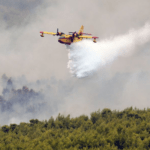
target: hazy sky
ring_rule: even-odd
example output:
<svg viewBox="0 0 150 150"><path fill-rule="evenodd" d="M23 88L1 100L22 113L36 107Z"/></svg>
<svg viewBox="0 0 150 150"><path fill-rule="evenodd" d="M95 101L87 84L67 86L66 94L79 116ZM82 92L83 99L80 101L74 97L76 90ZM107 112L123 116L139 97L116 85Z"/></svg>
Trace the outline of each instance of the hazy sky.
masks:
<svg viewBox="0 0 150 150"><path fill-rule="evenodd" d="M74 117L83 114L89 115L93 111L105 108L124 110L122 109L133 106L141 109L149 107L150 71L149 67L150 61L150 41L140 45L137 44L131 54L126 57L120 56L112 62L101 68L91 76L79 79L71 75L70 71L67 67L68 59L68 51L65 45L58 43L58 37L47 35L43 38L41 38L39 32L44 31L56 32L57 28L61 31L67 33L71 31L78 31L83 24L84 26L84 32L92 33L93 35L98 36L100 41L104 39L109 39L126 34L130 31L139 29L150 22L150 0L126 0L122 1L118 0L96 0L92 1L88 0L75 0L77 1L67 0L62 1L54 0L43 0L42 2L38 0L28 0L24 1L18 0L0 0L0 67L0 77L4 74L13 79L16 89L21 88L25 85L37 91L42 91L45 96L44 101L49 104L49 109L53 109L53 111L48 111L48 108L40 111L42 115L28 115L22 110L20 105L16 104L15 109L19 109L23 117L18 116L15 113L11 114L6 110L4 117L0 119L0 124L13 122L28 121L31 117L41 119L47 119L60 113L65 115L70 114ZM1 94L5 87L1 83L0 90ZM32 105L36 105L36 101L34 101ZM7 117L8 115L10 119L3 119ZM37 81L41 83L37 86Z"/></svg>

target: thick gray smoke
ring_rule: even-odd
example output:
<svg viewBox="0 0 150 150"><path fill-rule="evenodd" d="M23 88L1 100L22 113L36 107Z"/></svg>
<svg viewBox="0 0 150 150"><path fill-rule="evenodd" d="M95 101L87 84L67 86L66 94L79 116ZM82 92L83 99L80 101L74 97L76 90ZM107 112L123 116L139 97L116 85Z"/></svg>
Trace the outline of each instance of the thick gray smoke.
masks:
<svg viewBox="0 0 150 150"><path fill-rule="evenodd" d="M71 46L68 46L69 50L69 54L68 55L69 59L68 66L70 69L71 73L78 77L83 77L88 76L94 73L98 68L103 67L108 64L112 62L114 60L119 56L127 56L131 54L136 47L137 46L142 45L149 41L150 39L150 25L146 24L144 27L138 30L130 30L128 34L122 35L108 39L103 39L97 42L96 44L91 41L87 40L72 44Z"/></svg>
<svg viewBox="0 0 150 150"><path fill-rule="evenodd" d="M16 81L13 79L9 78L5 75L3 75L1 81L2 84L4 88L3 87L2 95L0 95L0 113L1 115L0 120L1 124L9 123L14 122L19 123L21 119L22 121L24 120L29 121L25 118L35 117L38 115L40 115L41 111L46 108L46 102L44 102L44 96L41 91L36 92L32 89L30 89L26 86L22 86L22 88L17 88L16 85Z"/></svg>
<svg viewBox="0 0 150 150"><path fill-rule="evenodd" d="M146 22L150 22L150 0L128 0L124 1L114 0L95 0L94 2L89 0L78 0L74 1L66 0L62 1L58 0L30 0L25 1L19 0L0 0L0 53L0 125L14 123L27 122L31 119L37 119L41 120L48 119L52 116L55 117L60 113L66 115L70 114L72 118L83 114L90 115L90 113L97 110L107 108L121 110L133 106L141 109L149 107L150 71L149 65L150 63L150 46L149 29L149 25L144 26ZM91 40L87 40L71 45L69 55L69 70L67 67L68 59L66 46L58 43L58 37L47 35L41 39L39 32L42 31L56 32L58 26L60 32L67 33L71 31L78 31L83 24L84 26L84 31L99 37L99 41L95 44ZM77 77L71 77L70 70ZM88 76L90 77L78 79L78 77L83 77ZM8 77L2 75L6 74Z"/></svg>
<svg viewBox="0 0 150 150"><path fill-rule="evenodd" d="M26 77L21 77L16 79L14 78L9 78L5 75L3 75L1 79L1 86L3 86L2 93L1 95L0 93L0 125L8 124L13 123L28 122L30 119L37 118L42 120L50 118L51 116L55 117L60 112L61 106L62 105L64 105L65 101L65 97L72 91L72 87L71 86L67 86L68 82L63 82L59 81L58 83L54 77L49 80L45 80L34 82L29 82L24 78Z"/></svg>

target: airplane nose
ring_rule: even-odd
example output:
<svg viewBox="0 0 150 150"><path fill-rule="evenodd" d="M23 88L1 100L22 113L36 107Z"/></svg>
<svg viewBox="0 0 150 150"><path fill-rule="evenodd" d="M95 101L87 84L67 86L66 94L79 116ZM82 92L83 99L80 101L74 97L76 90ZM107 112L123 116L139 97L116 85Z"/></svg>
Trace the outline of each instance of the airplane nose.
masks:
<svg viewBox="0 0 150 150"><path fill-rule="evenodd" d="M58 40L59 43L65 43L63 41L64 37L60 37Z"/></svg>
<svg viewBox="0 0 150 150"><path fill-rule="evenodd" d="M61 39L58 39L58 42L61 42Z"/></svg>
<svg viewBox="0 0 150 150"><path fill-rule="evenodd" d="M58 42L60 43L63 43L60 38L59 40L58 38Z"/></svg>

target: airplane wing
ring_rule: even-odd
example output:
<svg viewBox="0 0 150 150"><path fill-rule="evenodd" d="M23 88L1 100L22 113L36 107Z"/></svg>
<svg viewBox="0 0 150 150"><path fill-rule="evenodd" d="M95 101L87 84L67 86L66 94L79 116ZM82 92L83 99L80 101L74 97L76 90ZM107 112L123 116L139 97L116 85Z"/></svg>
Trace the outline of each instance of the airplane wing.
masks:
<svg viewBox="0 0 150 150"><path fill-rule="evenodd" d="M90 38L94 38L93 42L96 43L96 39L99 37L91 36L85 36L81 35L83 36L79 36L79 38L87 38L85 39Z"/></svg>
<svg viewBox="0 0 150 150"><path fill-rule="evenodd" d="M94 38L95 39L99 37L88 36L85 36L81 35L83 36L79 36L79 38Z"/></svg>
<svg viewBox="0 0 150 150"><path fill-rule="evenodd" d="M42 33L47 34L56 35L58 33L51 32L47 32L45 31Z"/></svg>
<svg viewBox="0 0 150 150"><path fill-rule="evenodd" d="M40 34L41 32L41 37L44 37L44 34L48 34L55 35L58 33L51 32L41 31Z"/></svg>

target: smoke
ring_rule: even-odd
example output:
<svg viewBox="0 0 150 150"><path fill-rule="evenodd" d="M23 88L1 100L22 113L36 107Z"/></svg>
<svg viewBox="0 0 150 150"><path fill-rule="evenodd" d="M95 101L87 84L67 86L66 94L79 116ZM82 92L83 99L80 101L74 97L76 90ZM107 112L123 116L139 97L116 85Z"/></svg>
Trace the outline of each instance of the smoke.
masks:
<svg viewBox="0 0 150 150"><path fill-rule="evenodd" d="M12 77L10 78L8 77L4 74L1 79L2 93L3 94L0 94L0 125L8 124L13 123L28 122L30 119L37 118L41 120L47 119L51 117L51 116L56 117L60 112L64 110L63 106L67 104L65 98L71 93L73 88L71 83L69 87L69 81L59 81L54 78L56 77L53 77L49 80L38 80L35 82L28 82L25 77L20 77L16 78Z"/></svg>
<svg viewBox="0 0 150 150"><path fill-rule="evenodd" d="M23 121L28 121L27 117L28 118L33 118L39 115L41 115L39 114L44 111L41 111L46 108L47 104L44 100L44 96L41 91L35 92L35 90L31 89L30 89L26 86L22 86L21 88L17 88L16 85L17 85L16 81L12 78L9 78L5 75L3 75L1 81L2 79L2 84L4 88L3 87L2 95L0 95L0 112L1 116L0 121L2 124L14 122L19 123L21 119Z"/></svg>
<svg viewBox="0 0 150 150"><path fill-rule="evenodd" d="M148 0L133 0L120 1L116 0L97 0L93 1L81 0L71 1L67 0L63 1L55 0L45 0L41 1L37 0L24 1L18 0L0 0L0 9L2 10L0 14L1 25L0 32L0 63L1 67L0 72L0 94L1 98L0 103L0 125L14 123L27 122L31 119L38 119L42 120L57 116L60 113L66 115L70 114L73 118L83 114L90 115L90 113L99 109L107 108L120 110L132 106L142 109L149 106L150 72L149 63L150 65L150 42L146 43L149 39L149 25L144 26L145 22L150 22L150 1ZM68 70L67 66L68 58L65 45L58 43L58 37L46 35L43 39L39 35L39 31L43 31L56 32L57 27L66 34L70 31L78 31L83 24L85 28L84 32L88 32L99 37L99 41L95 44L90 40L86 40L72 45L68 47L70 57ZM72 71L73 75L84 76L91 76L89 77L80 79L72 76L68 71ZM5 81L3 74L8 76ZM23 90L27 88L27 93Z"/></svg>
<svg viewBox="0 0 150 150"><path fill-rule="evenodd" d="M69 50L68 58L69 56L68 68L70 68L71 73L79 78L91 75L99 68L103 67L108 64L109 64L113 61L119 56L128 56L132 54L133 50L135 50L136 46L139 46L144 44L150 40L150 25L146 24L144 27L138 30L130 30L128 34L118 36L108 39L101 40L96 43L96 44L91 41L87 40L72 44L71 46L66 46Z"/></svg>

